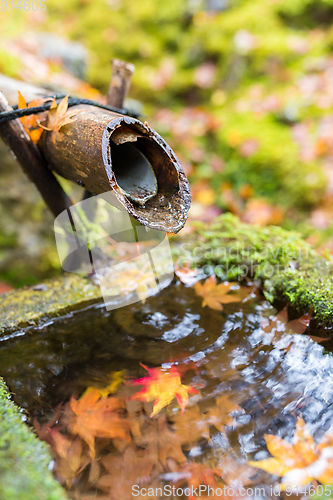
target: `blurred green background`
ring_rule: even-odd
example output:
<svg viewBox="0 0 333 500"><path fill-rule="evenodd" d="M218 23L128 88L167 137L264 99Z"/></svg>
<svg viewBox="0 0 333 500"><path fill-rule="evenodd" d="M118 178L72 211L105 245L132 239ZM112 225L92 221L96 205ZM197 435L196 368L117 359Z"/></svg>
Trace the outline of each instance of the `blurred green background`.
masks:
<svg viewBox="0 0 333 500"><path fill-rule="evenodd" d="M72 91L91 97L106 93L111 76L110 59L115 57L133 62L136 68L129 96L141 102L148 122L167 140L178 156L190 180L193 198L190 220L210 220L223 211L231 211L246 221L259 225L274 224L297 230L321 252L333 252L333 53L333 0L46 0L46 11L26 12L17 10L0 12L0 72L31 82L56 88L60 84ZM0 229L0 278L15 285L33 282L59 271L52 235L52 221L35 191L30 201L31 215L26 233L35 231L35 250L27 273L24 254L25 241L20 235L23 219L12 214L12 210L22 211L22 190L9 200L2 177L0 192L3 224ZM62 60L44 52L50 33L79 43L87 49L87 63L74 71L65 67ZM10 168L11 186L16 186L21 173ZM22 251L15 262L8 258L19 244ZM0 176L10 175L3 159Z"/></svg>

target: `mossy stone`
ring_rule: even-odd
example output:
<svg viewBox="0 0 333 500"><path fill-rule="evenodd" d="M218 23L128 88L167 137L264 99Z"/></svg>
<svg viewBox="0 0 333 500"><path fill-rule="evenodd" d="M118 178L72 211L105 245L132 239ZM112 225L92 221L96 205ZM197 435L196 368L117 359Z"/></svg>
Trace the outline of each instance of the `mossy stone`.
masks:
<svg viewBox="0 0 333 500"><path fill-rule="evenodd" d="M24 422L24 413L10 400L10 396L3 380L0 380L0 500L65 500L67 496L48 468L51 460L51 456L46 445L42 442L32 433Z"/></svg>

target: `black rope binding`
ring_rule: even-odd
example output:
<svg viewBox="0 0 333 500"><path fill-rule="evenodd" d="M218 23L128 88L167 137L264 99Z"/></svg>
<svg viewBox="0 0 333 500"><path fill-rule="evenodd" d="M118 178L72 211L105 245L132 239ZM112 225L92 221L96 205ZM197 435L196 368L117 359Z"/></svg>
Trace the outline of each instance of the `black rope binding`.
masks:
<svg viewBox="0 0 333 500"><path fill-rule="evenodd" d="M51 102L38 106L29 108L19 109L18 110L18 106L14 106L12 111L0 112L0 124L9 121L26 116L37 114L50 109L52 102ZM68 107L72 107L76 105L83 104L91 105L96 107L136 118L140 116L139 114L131 110L105 105L99 103L88 99L69 97L68 100ZM46 96L45 98L55 99L58 100L67 96L63 95L56 95L54 96Z"/></svg>

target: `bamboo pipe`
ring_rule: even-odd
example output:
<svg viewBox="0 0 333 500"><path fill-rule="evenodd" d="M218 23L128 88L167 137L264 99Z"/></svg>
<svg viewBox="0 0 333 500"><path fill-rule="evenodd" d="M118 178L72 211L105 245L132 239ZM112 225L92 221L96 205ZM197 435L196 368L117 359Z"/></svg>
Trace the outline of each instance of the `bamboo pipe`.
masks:
<svg viewBox="0 0 333 500"><path fill-rule="evenodd" d="M93 194L99 194L113 190L118 200L133 218L145 226L169 232L177 233L185 224L190 203L190 191L188 182L180 163L171 149L163 139L145 123L133 118L86 105L76 107L81 111L72 118L71 122L56 132L44 132L39 144L51 169L62 176L82 185ZM135 177L136 162L138 157L145 158L153 169L157 182L157 192L150 196L149 187L140 185L141 179ZM137 187L137 194L129 196L122 186L120 179L133 177L133 185ZM133 150L137 153L135 163L131 163L133 159Z"/></svg>

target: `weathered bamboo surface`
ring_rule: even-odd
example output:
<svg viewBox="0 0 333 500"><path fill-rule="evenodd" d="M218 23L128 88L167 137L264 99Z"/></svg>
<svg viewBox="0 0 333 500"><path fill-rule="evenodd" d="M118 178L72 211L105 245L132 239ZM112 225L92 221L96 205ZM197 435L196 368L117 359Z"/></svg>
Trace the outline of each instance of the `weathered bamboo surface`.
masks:
<svg viewBox="0 0 333 500"><path fill-rule="evenodd" d="M128 116L121 115L87 105L76 106L80 112L74 116L70 122L58 131L43 133L40 143L44 155L52 170L64 177L82 185L93 194L99 194L113 190L119 202L123 205L130 215L142 224L152 228L176 233L184 226L190 204L190 191L188 181L182 168L174 153L165 141L152 129L148 125ZM158 192L143 205L136 204L126 196L117 181L113 163L113 153L114 149L125 144L131 144L147 158L154 170L158 186ZM121 169L129 168L125 156Z"/></svg>

